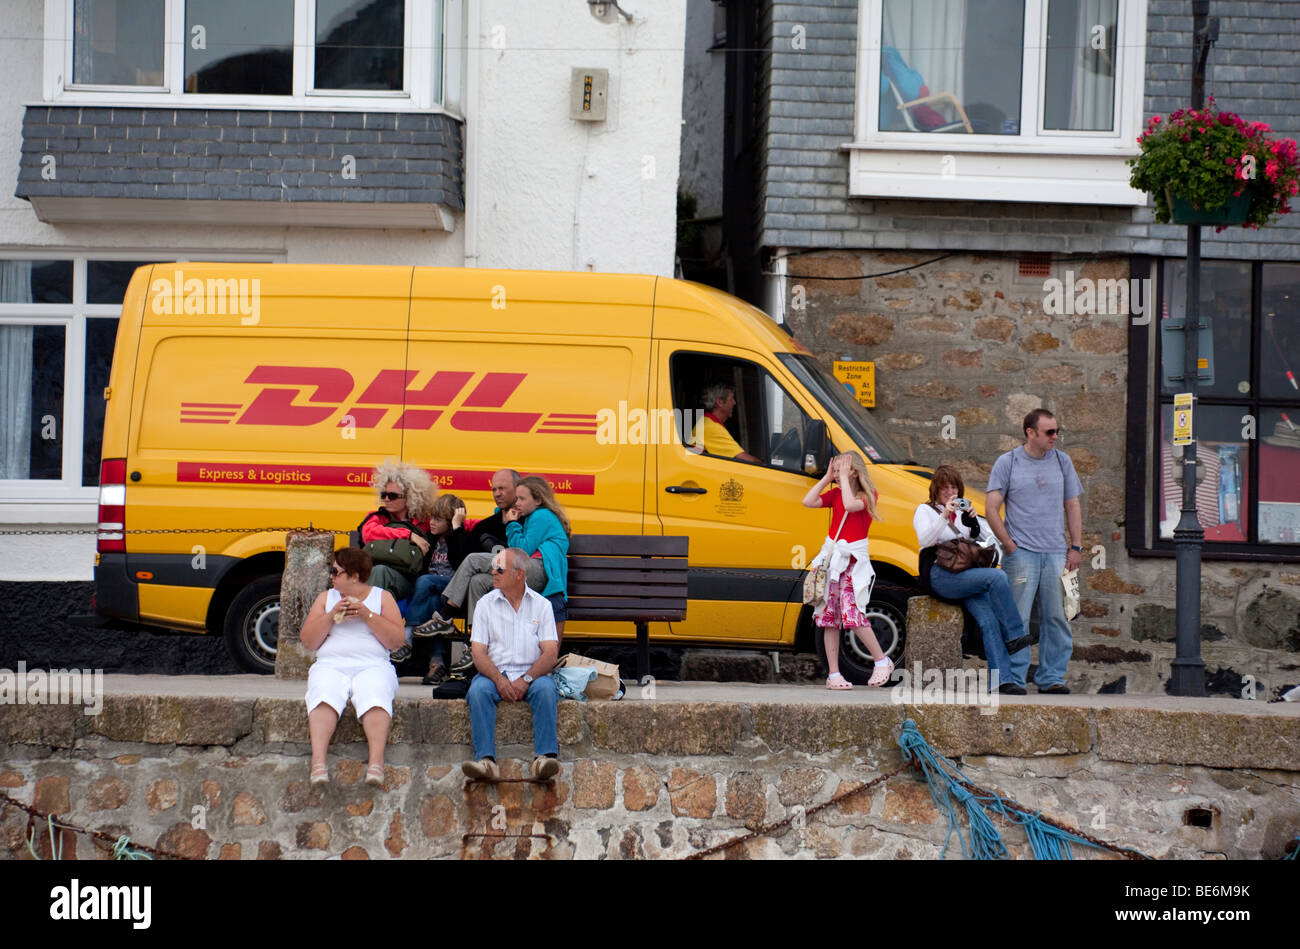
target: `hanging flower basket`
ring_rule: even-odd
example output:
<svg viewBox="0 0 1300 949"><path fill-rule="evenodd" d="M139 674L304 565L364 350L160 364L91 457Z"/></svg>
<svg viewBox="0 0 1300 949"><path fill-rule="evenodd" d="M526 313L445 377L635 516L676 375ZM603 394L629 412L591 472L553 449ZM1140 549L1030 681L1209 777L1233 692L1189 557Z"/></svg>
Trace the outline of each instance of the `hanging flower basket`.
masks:
<svg viewBox="0 0 1300 949"><path fill-rule="evenodd" d="M1251 198L1249 194L1243 193L1231 196L1225 204L1209 208L1199 208L1188 201L1170 193L1170 189L1166 188L1165 195L1170 207L1170 222L1177 225L1193 225L1238 226L1247 223L1250 210Z"/></svg>
<svg viewBox="0 0 1300 949"><path fill-rule="evenodd" d="M1212 98L1204 110L1181 109L1170 115L1167 122L1158 114L1149 120L1144 134L1137 137L1142 153L1130 161L1132 187L1153 195L1157 223L1214 225L1219 230L1236 224L1256 229L1291 211L1289 200L1300 191L1300 161L1295 140L1269 138L1270 126L1260 122L1248 123L1233 113L1216 111Z"/></svg>

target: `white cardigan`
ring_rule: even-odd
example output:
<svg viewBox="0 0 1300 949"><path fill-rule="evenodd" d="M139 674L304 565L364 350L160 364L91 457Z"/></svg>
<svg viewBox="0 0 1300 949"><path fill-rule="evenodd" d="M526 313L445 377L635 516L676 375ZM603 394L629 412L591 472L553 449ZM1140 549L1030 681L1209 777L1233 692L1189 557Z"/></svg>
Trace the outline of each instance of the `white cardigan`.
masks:
<svg viewBox="0 0 1300 949"><path fill-rule="evenodd" d="M827 590L841 576L852 555L853 560L852 578L856 605L864 614L870 599L875 577L875 572L870 560L867 538L849 543L843 539L834 540L828 535L820 551L810 566L814 568L823 564L827 564ZM825 599L818 605L819 609L825 606Z"/></svg>

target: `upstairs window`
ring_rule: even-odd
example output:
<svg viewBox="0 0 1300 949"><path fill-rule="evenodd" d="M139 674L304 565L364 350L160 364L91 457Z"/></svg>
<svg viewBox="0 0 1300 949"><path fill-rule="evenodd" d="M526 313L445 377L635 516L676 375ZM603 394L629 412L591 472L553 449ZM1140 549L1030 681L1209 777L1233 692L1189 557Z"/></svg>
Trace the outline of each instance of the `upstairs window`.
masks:
<svg viewBox="0 0 1300 949"><path fill-rule="evenodd" d="M433 108L442 102L444 5L449 5L457 17L461 0L115 0L46 0L49 37L66 39L49 47L59 55L46 57L46 78L50 88L64 87L58 98L86 101L111 92L114 104L157 104L165 97L173 107L202 96L202 104L223 106L296 104L335 96L348 106L367 108L401 107L394 99L408 99L410 108Z"/></svg>

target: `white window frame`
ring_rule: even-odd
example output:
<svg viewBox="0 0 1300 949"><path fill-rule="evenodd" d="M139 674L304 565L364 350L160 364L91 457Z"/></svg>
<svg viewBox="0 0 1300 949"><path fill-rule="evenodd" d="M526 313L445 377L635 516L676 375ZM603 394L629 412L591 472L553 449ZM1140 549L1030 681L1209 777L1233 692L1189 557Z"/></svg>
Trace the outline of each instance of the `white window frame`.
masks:
<svg viewBox="0 0 1300 949"><path fill-rule="evenodd" d="M294 0L293 92L286 96L193 94L184 92L184 54L188 40L185 30L185 0L164 0L164 86L156 87L73 84L73 0L45 0L44 100L47 104L157 108L252 108L266 110L393 111L442 111L447 98L447 77L459 72L460 43L447 49L448 21L459 25L461 0L405 0L403 91L313 89L316 0ZM457 56L457 62L448 63L448 52Z"/></svg>
<svg viewBox="0 0 1300 949"><path fill-rule="evenodd" d="M1046 59L1047 0L1025 0L1025 16L1021 100L1022 133L1005 135L880 131L879 110L883 0L862 0L859 11L855 127L855 141L844 146L850 153L850 195L855 196L936 198L1082 204L1145 205L1146 195L1129 187L1127 159L1139 153L1136 138L1142 126L1147 0L1118 0L1114 131L1044 131L1042 86Z"/></svg>
<svg viewBox="0 0 1300 949"><path fill-rule="evenodd" d="M83 505L98 502L98 485L82 486L84 417L85 353L88 318L121 317L121 304L90 304L86 302L88 262L117 260L202 261L274 262L284 260L284 253L217 253L202 251L179 255L174 251L140 249L129 251L90 248L70 249L20 249L5 250L0 259L35 260L71 260L73 264L72 302L68 304L0 303L0 325L56 325L64 327L64 395L60 430L63 434L62 475L61 479L0 479L0 510L38 503ZM12 514L0 513L0 522L13 521Z"/></svg>

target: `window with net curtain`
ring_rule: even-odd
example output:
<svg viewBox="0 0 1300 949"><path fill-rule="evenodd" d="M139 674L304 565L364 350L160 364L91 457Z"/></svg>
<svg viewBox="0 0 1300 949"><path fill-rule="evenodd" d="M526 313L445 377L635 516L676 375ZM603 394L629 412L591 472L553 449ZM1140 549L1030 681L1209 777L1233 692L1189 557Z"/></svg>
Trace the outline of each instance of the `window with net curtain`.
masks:
<svg viewBox="0 0 1300 949"><path fill-rule="evenodd" d="M58 480L62 478L64 407L64 372L66 329L60 324L23 323L19 316L0 319L0 480ZM54 303L65 304L71 301L72 261L0 260L0 303L30 305Z"/></svg>
<svg viewBox="0 0 1300 949"><path fill-rule="evenodd" d="M164 0L75 0L73 7L73 83L81 85L98 85L160 87L164 85Z"/></svg>
<svg viewBox="0 0 1300 949"><path fill-rule="evenodd" d="M879 127L882 132L917 132L1016 136L1037 130L1038 120L1022 115L1022 79L1026 68L1038 73L1037 56L1026 62L1024 50L1025 3L1043 3L1047 22L1046 57L1038 83L1043 131L1114 131L1117 0L883 0Z"/></svg>

